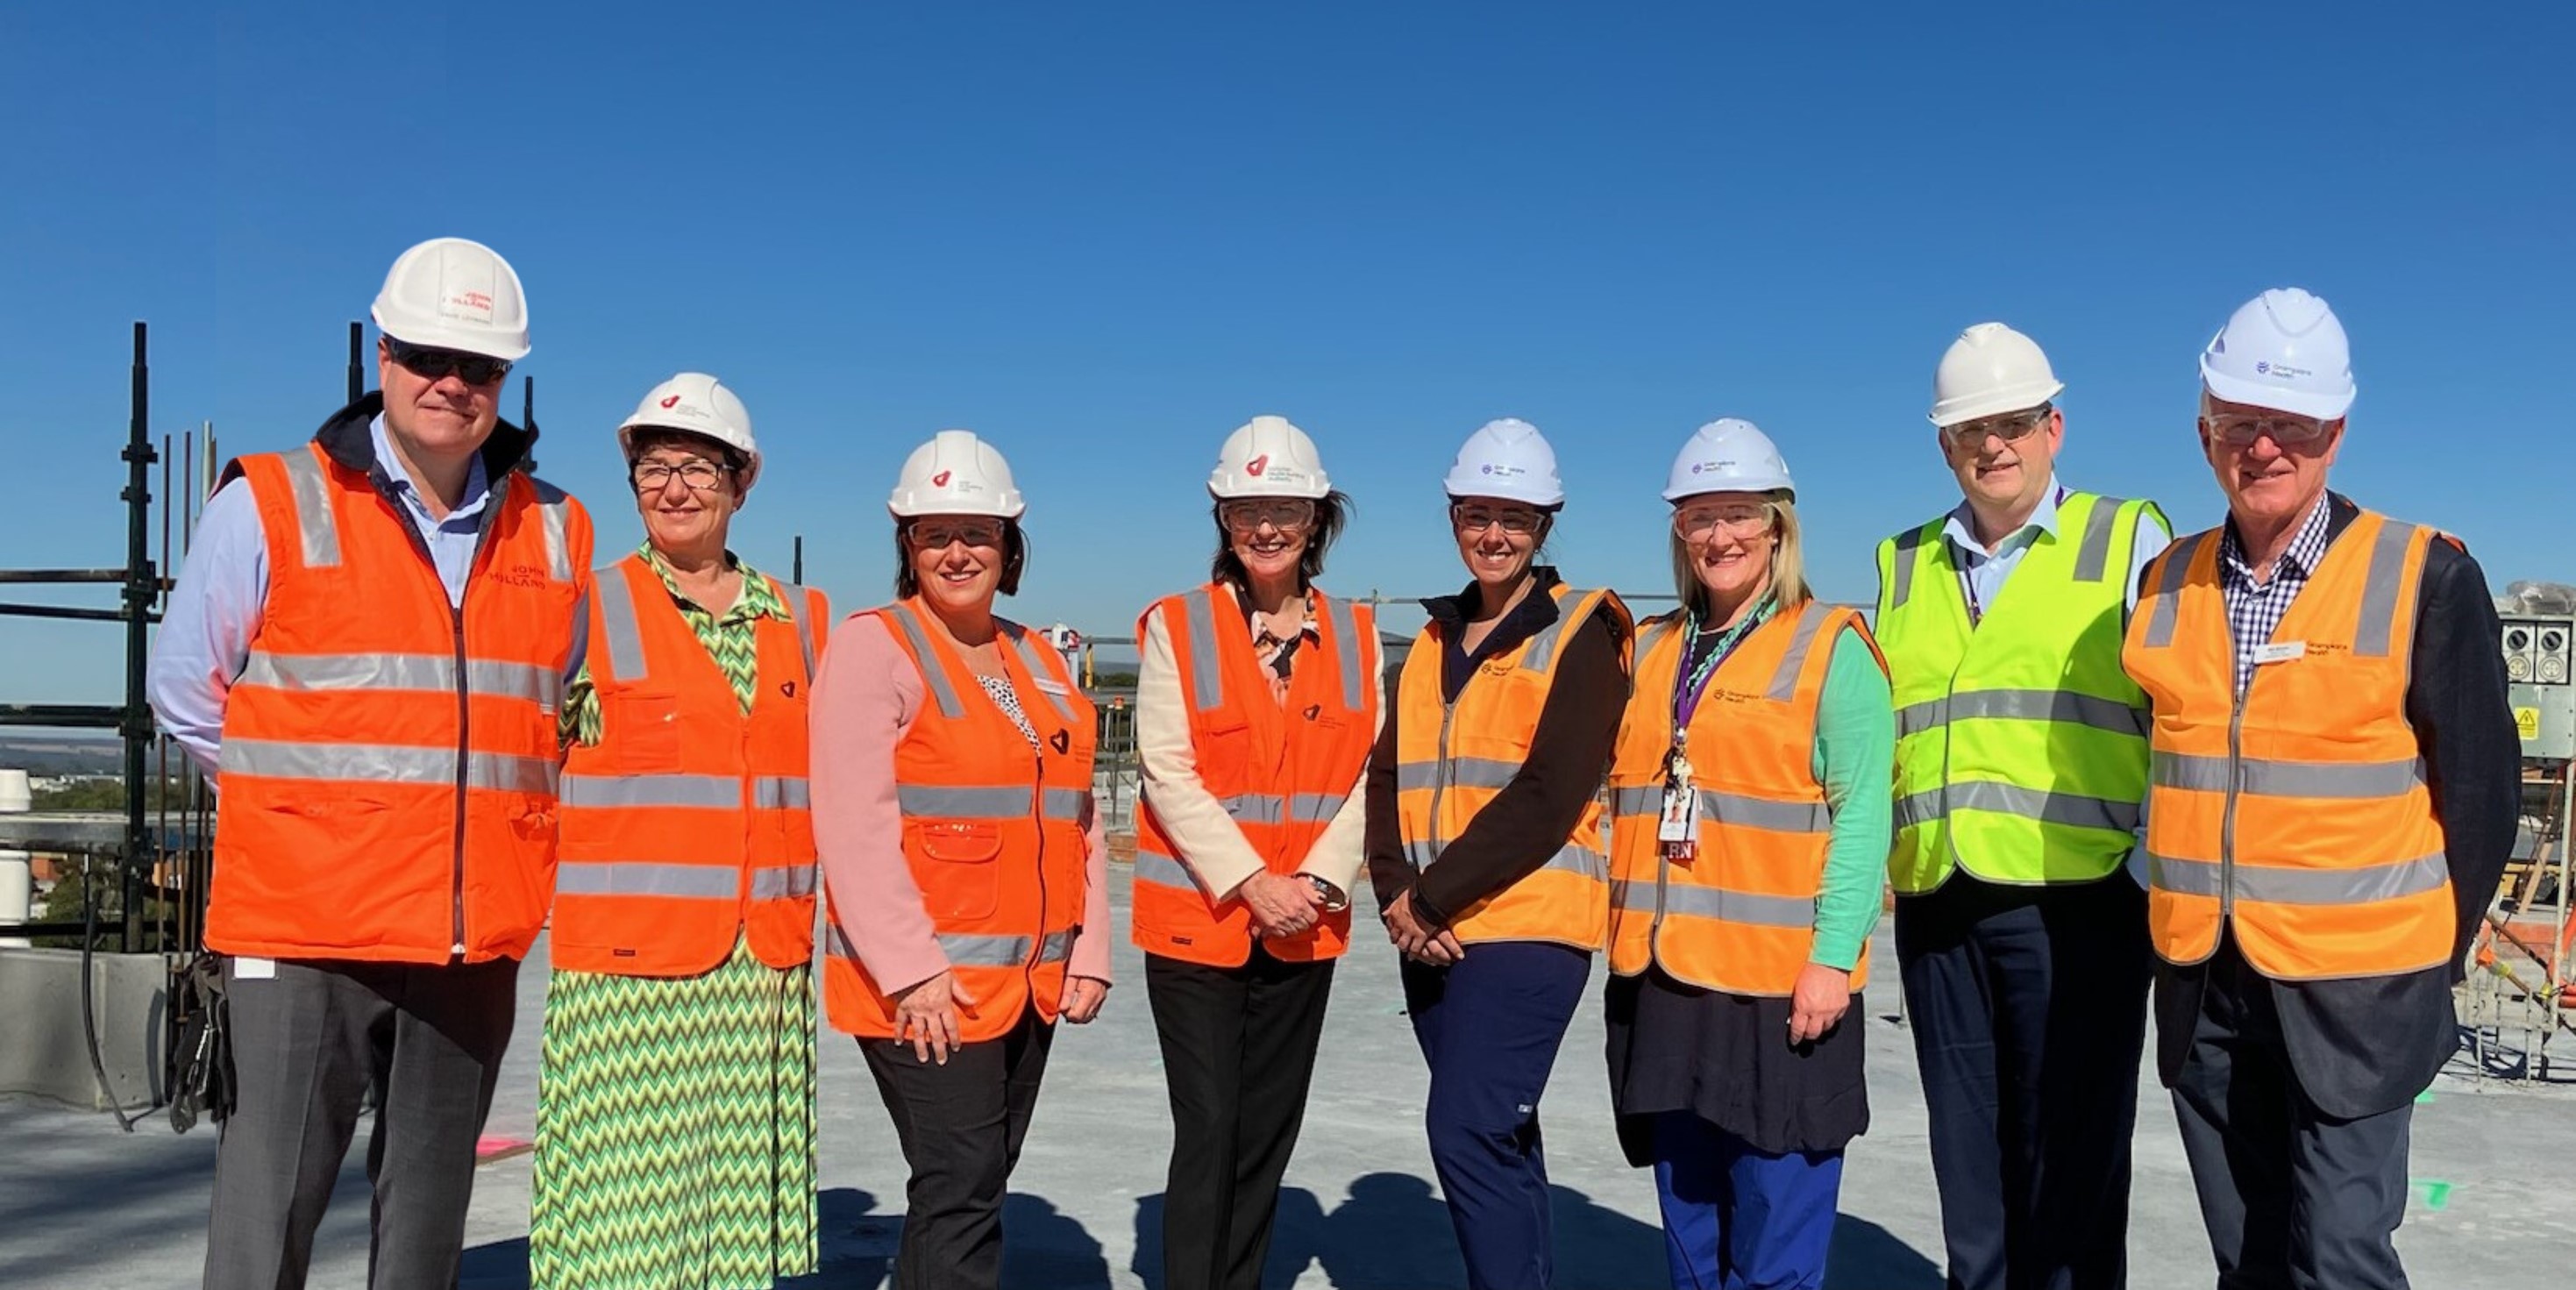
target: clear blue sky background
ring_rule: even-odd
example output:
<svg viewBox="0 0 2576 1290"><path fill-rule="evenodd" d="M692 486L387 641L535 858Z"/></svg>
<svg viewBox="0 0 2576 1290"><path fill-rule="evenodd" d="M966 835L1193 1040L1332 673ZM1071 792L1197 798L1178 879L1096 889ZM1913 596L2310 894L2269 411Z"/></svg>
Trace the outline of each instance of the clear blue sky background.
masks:
<svg viewBox="0 0 2576 1290"><path fill-rule="evenodd" d="M1801 482L1822 591L1866 598L1873 541L1956 500L1924 416L1934 362L1961 326L1999 317L2040 339L2067 383L2069 483L2160 500L2186 528L2215 521L2219 497L2191 442L2195 353L2236 304L2269 285L2302 284L2332 301L2353 334L2361 393L2337 484L2374 506L2461 532L2495 578L2576 578L2566 533L2576 252L2576 20L2564 4L2442 10L2419 6L1891 6L1887 15L1753 5L842 5L814 20L765 17L758 6L631 4L575 15L575 6L400 6L12 5L0 10L0 120L9 124L0 226L0 432L12 470L0 564L101 565L118 561L129 320L153 323L155 429L213 422L227 452L286 448L341 402L344 335L403 246L442 233L484 239L514 260L531 293L544 473L591 501L608 552L639 536L610 432L648 386L682 367L715 371L745 394L773 466L735 532L739 551L783 573L792 533L806 534L809 575L849 608L881 598L890 572L883 498L906 451L941 426L973 427L1008 452L1030 499L1036 561L1018 615L1122 635L1143 602L1204 575L1204 476L1224 432L1256 412L1285 413L1313 432L1360 514L1326 581L1342 593L1435 594L1459 582L1437 484L1459 440L1489 416L1530 418L1558 444L1571 494L1558 554L1571 578L1664 591L1659 486L1672 451L1703 420L1746 415L1775 435ZM0 622L0 698L107 698L118 685L111 630Z"/></svg>

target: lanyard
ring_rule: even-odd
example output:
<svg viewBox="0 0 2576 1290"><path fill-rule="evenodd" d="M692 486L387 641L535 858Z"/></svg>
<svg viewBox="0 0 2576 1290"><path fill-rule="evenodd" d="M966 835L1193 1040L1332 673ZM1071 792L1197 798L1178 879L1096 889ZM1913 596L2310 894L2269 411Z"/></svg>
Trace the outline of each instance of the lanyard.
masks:
<svg viewBox="0 0 2576 1290"><path fill-rule="evenodd" d="M1972 631L1981 624L1984 608L1965 560L1958 560L1957 578ZM2050 505L2061 508L2069 492L2061 485L2052 490ZM1993 554L1979 552L1981 565L1998 557Z"/></svg>
<svg viewBox="0 0 2576 1290"><path fill-rule="evenodd" d="M1705 691L1715 672L1753 630L1770 616L1774 603L1766 594L1764 601L1733 629L1723 634L1705 658L1685 671L1677 669L1673 705L1673 742L1678 749L1685 740L1687 731ZM1698 639L1700 626L1698 614L1694 608L1685 619L1684 660L1688 659L1691 643Z"/></svg>

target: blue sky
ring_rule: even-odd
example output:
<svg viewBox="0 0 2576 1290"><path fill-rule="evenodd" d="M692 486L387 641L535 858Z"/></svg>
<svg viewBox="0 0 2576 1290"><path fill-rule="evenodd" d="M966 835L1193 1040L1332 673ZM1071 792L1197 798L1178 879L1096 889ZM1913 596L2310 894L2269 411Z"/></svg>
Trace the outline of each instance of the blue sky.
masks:
<svg viewBox="0 0 2576 1290"><path fill-rule="evenodd" d="M718 372L748 400L772 468L736 528L736 549L783 573L791 534L806 535L809 576L849 608L882 598L890 572L883 498L906 451L942 426L973 427L1008 452L1030 501L1036 559L1016 614L1121 635L1142 603L1205 574L1204 476L1223 434L1254 413L1281 412L1311 430L1360 513L1325 582L1345 594L1431 595L1459 582L1437 483L1460 439L1491 416L1529 418L1558 445L1570 497L1557 555L1573 580L1663 591L1661 475L1693 426L1735 414L1771 431L1801 482L1814 576L1829 597L1867 597L1873 541L1956 500L1924 416L1933 364L1960 327L1996 317L2037 337L2067 383L2069 483L2160 500L2185 528L2213 523L2221 503L2191 440L2195 353L2236 304L2269 285L2301 284L2331 300L2353 334L2360 394L2336 484L2374 506L2460 532L2495 579L2576 577L2561 521L2576 474L2566 396L2576 281L2576 18L2562 5L2435 15L2419 6L1925 6L1804 18L1785 5L842 5L815 19L762 17L753 7L636 3L576 16L569 6L12 6L0 14L0 119L12 123L0 233L0 433L16 469L0 565L115 563L130 320L153 323L155 429L213 422L227 452L286 448L341 402L344 335L403 246L442 233L484 239L514 260L531 293L544 473L590 501L609 551L639 536L610 433L647 387L683 367ZM0 699L107 699L119 684L111 630L0 621Z"/></svg>

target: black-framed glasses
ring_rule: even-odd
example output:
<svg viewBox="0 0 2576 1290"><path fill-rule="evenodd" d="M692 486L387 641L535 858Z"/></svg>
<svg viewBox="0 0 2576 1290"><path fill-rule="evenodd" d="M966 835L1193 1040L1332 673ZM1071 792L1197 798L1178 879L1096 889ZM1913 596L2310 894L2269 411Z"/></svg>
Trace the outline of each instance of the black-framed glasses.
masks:
<svg viewBox="0 0 2576 1290"><path fill-rule="evenodd" d="M1257 531L1265 523L1283 533L1303 530L1313 522L1316 512L1315 504L1311 499L1230 499L1219 505L1219 519L1231 532L1246 533Z"/></svg>
<svg viewBox="0 0 2576 1290"><path fill-rule="evenodd" d="M1982 418L1943 429L1942 434L1953 447L1964 449L1982 446L1988 437L1996 437L2009 444L2019 442L2049 423L2053 410L2052 405L2044 404L2037 408L1998 416Z"/></svg>
<svg viewBox="0 0 2576 1290"><path fill-rule="evenodd" d="M2310 448L2324 441L2338 423L2316 418L2277 413L2266 414L2209 416L2206 420L2213 438L2232 448L2250 447L2259 438L2268 437L2284 451Z"/></svg>
<svg viewBox="0 0 2576 1290"><path fill-rule="evenodd" d="M959 543L972 547L1001 548L1006 536L1006 523L1000 519L985 517L915 519L909 523L907 530L912 543L917 549L937 551Z"/></svg>
<svg viewBox="0 0 2576 1290"><path fill-rule="evenodd" d="M678 476L689 489L696 492L710 492L718 488L724 479L724 467L702 459L692 459L678 464L654 461L638 461L631 469L631 480L639 494L663 490L674 475Z"/></svg>
<svg viewBox="0 0 2576 1290"><path fill-rule="evenodd" d="M470 385L485 385L504 378L513 367L510 361L479 354L415 345L387 336L385 340L388 354L396 363L425 380L436 381L452 373Z"/></svg>
<svg viewBox="0 0 2576 1290"><path fill-rule="evenodd" d="M1481 504L1453 503L1450 509L1453 524L1461 533L1478 533L1493 525L1499 525L1507 534L1521 535L1532 533L1545 522L1545 514L1537 509L1525 507L1494 507Z"/></svg>

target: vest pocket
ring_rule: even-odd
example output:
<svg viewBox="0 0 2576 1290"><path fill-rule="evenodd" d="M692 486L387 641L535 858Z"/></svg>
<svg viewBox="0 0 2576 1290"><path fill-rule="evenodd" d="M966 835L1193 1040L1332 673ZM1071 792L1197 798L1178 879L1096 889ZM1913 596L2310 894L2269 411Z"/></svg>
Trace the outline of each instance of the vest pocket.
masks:
<svg viewBox="0 0 2576 1290"><path fill-rule="evenodd" d="M916 853L927 861L915 874L923 889L925 903L933 919L976 920L990 917L997 908L1002 866L995 863L1002 850L1001 828L994 823L963 822L907 823L916 840Z"/></svg>
<svg viewBox="0 0 2576 1290"><path fill-rule="evenodd" d="M619 769L628 773L671 773L679 770L681 758L680 703L676 692L624 690L601 696L603 720L602 741Z"/></svg>

